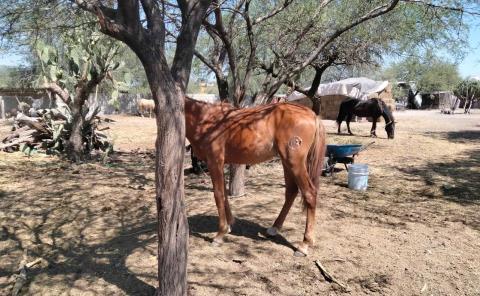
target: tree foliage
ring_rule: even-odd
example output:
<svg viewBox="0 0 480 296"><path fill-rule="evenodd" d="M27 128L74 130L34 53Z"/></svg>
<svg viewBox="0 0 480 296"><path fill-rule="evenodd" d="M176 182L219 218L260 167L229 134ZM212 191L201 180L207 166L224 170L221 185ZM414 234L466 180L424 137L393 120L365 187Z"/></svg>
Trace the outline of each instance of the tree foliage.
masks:
<svg viewBox="0 0 480 296"><path fill-rule="evenodd" d="M454 58L461 58L466 49L462 45L468 30L465 15L480 12L478 4L468 1L440 1L434 5L428 2L418 1L347 1L248 1L239 0L222 2L211 13L205 24L205 32L201 37L197 51L197 55L216 76L229 76L231 84L238 84L234 77L243 77L240 82L248 86L246 91L239 93L263 93L270 96L279 89L281 84L288 84L300 91L304 90L300 85L311 84L316 75L319 82L325 70L328 78L339 78L343 72L350 73L352 69L367 69L380 66L385 57L396 57L407 56L417 52L426 52L430 49L448 46ZM243 75L253 66L254 75ZM237 96L233 90L229 95Z"/></svg>
<svg viewBox="0 0 480 296"><path fill-rule="evenodd" d="M465 79L456 85L454 92L456 95L464 99L469 99L480 98L480 82L479 80L469 79Z"/></svg>
<svg viewBox="0 0 480 296"><path fill-rule="evenodd" d="M480 100L480 80L476 79L465 79L460 82L455 88L454 92L456 96L463 100L464 104L464 113L470 113L470 110L474 102Z"/></svg>
<svg viewBox="0 0 480 296"><path fill-rule="evenodd" d="M399 62L394 63L384 70L383 78L395 81L403 81L407 82L414 81L419 91L426 93L437 91L452 91L460 80L460 76L458 72L457 65L454 63L436 56L431 53L429 53L424 56L411 56Z"/></svg>

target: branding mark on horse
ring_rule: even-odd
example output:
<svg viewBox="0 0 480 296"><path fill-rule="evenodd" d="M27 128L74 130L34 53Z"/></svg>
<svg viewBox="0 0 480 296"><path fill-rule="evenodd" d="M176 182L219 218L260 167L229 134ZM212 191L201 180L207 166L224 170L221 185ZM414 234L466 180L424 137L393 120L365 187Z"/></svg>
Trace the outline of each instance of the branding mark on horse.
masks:
<svg viewBox="0 0 480 296"><path fill-rule="evenodd" d="M291 149L295 149L302 145L302 140L300 137L296 136L295 136L291 138L288 143L288 147Z"/></svg>

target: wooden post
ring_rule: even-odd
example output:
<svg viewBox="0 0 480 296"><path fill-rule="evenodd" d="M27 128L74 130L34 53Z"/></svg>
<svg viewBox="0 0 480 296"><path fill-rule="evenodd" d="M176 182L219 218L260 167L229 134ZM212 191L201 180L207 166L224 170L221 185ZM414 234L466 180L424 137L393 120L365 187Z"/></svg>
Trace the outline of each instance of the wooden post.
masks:
<svg viewBox="0 0 480 296"><path fill-rule="evenodd" d="M2 96L0 96L0 102L1 116L2 120L5 120L6 119L5 114L5 105L4 100Z"/></svg>

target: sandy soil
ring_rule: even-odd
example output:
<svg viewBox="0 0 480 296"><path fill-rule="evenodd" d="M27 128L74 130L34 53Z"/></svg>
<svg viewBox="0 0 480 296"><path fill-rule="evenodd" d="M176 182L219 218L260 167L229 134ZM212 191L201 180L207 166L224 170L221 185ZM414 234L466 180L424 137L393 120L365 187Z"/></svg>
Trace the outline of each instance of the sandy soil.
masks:
<svg viewBox="0 0 480 296"><path fill-rule="evenodd" d="M276 161L254 166L248 171L247 196L231 201L237 221L232 232L221 247L213 247L209 242L216 230L216 212L208 176L186 175L186 197L190 228L189 263L188 267L189 295L480 295L480 112L470 115L442 115L433 111L409 111L396 114L397 128L395 140L387 140L381 124L374 144L355 160L370 165L370 188L365 192L350 191L346 186L347 173L341 169L334 178L323 178L319 194L316 245L307 258L294 258L292 246L302 238L305 220L300 202L296 202L289 215L280 236L272 240L264 237L265 229L271 225L282 206L284 189L281 165ZM16 271L24 257L29 261L43 257L43 261L28 272L29 281L22 291L26 295L151 295L156 284L156 254L155 215L152 148L154 144L155 124L153 119L116 116L111 132L120 153L107 165L92 163L75 166L48 156L38 155L28 158L20 154L0 153L0 295L9 294L12 288ZM352 123L353 130L358 136L336 136L333 121L326 121L329 143L350 142L368 143L373 140L368 137L370 122ZM326 281L314 264L317 259L339 280L349 286L347 291ZM8 126L0 125L0 136L8 130Z"/></svg>

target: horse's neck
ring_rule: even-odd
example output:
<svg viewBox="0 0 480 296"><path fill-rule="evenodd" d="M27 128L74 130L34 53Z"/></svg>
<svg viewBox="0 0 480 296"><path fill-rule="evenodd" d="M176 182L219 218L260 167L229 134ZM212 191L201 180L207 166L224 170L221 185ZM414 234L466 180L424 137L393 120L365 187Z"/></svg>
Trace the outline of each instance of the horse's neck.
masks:
<svg viewBox="0 0 480 296"><path fill-rule="evenodd" d="M203 115L205 109L202 103L196 101L187 97L186 96L185 103L185 113L186 135L190 142L191 141L194 133L196 123L198 123Z"/></svg>
<svg viewBox="0 0 480 296"><path fill-rule="evenodd" d="M384 119L386 124L390 123L390 122L394 121L393 115L390 112L387 106L381 102L378 103L381 104L382 104L382 114L381 114Z"/></svg>

